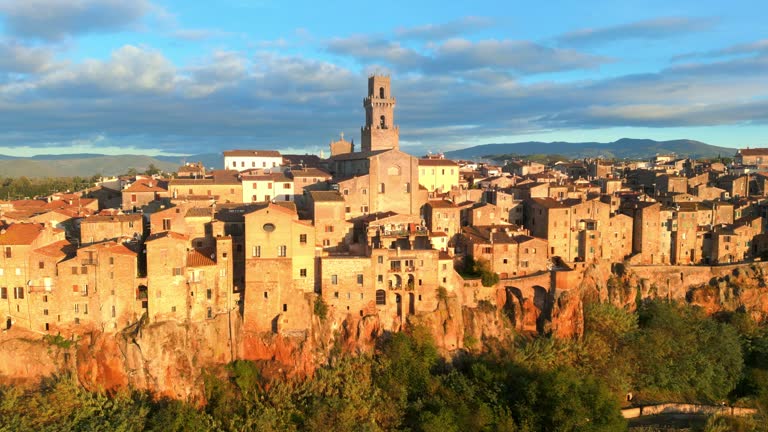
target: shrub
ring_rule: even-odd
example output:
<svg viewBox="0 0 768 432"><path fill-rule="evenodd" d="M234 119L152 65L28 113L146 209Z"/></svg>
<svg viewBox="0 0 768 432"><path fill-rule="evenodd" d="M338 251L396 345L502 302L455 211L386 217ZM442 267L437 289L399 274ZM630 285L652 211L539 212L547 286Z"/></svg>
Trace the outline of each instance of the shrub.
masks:
<svg viewBox="0 0 768 432"><path fill-rule="evenodd" d="M315 299L314 306L314 314L324 321L327 317L328 307L321 296L319 296Z"/></svg>

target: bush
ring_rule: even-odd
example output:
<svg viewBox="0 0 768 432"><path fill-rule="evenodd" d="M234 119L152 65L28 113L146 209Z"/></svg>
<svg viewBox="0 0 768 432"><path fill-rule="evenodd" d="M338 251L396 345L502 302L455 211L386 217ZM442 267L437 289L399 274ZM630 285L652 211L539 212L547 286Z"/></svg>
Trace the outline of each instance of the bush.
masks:
<svg viewBox="0 0 768 432"><path fill-rule="evenodd" d="M326 319L328 311L328 307L321 296L317 296L314 303L314 313L322 322Z"/></svg>

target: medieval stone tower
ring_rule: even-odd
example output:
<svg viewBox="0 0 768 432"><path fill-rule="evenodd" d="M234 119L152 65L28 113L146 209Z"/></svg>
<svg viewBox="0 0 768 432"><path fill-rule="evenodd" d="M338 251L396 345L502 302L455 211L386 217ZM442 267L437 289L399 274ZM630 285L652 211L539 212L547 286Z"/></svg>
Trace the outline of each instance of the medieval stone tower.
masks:
<svg viewBox="0 0 768 432"><path fill-rule="evenodd" d="M371 75L368 80L368 96L362 101L366 112L366 124L361 128L362 144L360 149L364 152L391 149L399 149L399 128L394 123L395 98L391 96L390 76L383 76Z"/></svg>

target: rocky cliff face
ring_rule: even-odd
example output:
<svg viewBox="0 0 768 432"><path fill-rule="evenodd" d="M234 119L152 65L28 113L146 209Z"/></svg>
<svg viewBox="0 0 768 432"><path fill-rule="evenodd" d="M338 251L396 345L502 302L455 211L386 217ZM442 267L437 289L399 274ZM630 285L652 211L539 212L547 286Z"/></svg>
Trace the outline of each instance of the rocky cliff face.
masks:
<svg viewBox="0 0 768 432"><path fill-rule="evenodd" d="M236 314L198 323L184 324L176 322L139 323L118 333L107 333L91 328L80 328L70 334L43 338L38 334L15 328L0 334L0 381L7 383L34 383L51 374L68 372L76 375L84 386L93 390L113 390L127 385L175 398L202 402L205 374L235 359L249 359L260 363L264 374L276 376L306 376L325 363L332 352L362 353L372 351L379 339L389 331L396 331L419 325L429 328L441 350L447 355L463 351L479 351L495 342L511 339L517 334L546 333L565 338L580 338L584 327L583 310L589 302L608 302L632 311L640 299L660 297L686 301L711 313L727 310L745 309L758 321L768 320L768 289L765 278L768 264L757 263L748 265L715 267L629 267L601 265L584 266L576 278L548 285L549 275L537 276L527 285L517 280L501 281L494 295L471 306L454 295L441 299L433 312L408 316L404 321L394 317L380 317L374 308L361 317L353 315L313 317L311 328L300 334L245 333Z"/></svg>

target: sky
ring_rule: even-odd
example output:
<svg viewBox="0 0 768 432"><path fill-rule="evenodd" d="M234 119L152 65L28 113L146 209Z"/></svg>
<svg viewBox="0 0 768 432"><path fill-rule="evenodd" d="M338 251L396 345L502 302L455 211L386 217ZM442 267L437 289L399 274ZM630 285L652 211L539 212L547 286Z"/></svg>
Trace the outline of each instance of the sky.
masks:
<svg viewBox="0 0 768 432"><path fill-rule="evenodd" d="M729 148L768 146L768 4L763 0L695 0L618 2L614 0L513 1L325 2L250 0L0 0L0 154L19 156L70 153L143 154L196 154L243 148L318 153L342 133L359 143L367 78L371 73L390 74L402 149L415 153L447 151L479 144L528 141L613 141L621 138L692 139Z"/></svg>

